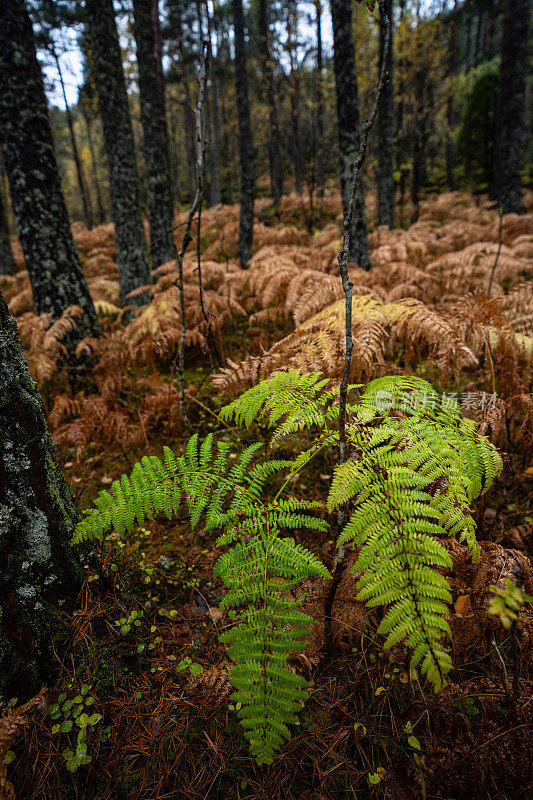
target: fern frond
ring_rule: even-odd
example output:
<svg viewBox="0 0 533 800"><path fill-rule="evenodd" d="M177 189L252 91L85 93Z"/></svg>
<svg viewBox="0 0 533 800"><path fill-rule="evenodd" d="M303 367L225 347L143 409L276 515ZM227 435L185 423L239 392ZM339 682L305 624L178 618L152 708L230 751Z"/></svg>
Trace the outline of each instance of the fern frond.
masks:
<svg viewBox="0 0 533 800"><path fill-rule="evenodd" d="M307 696L307 681L288 670L287 663L289 654L305 646L312 618L297 610L303 600L290 597L288 591L304 578L312 576L329 577L329 573L317 557L291 539L279 539L277 525L272 523L271 515L278 522L296 524L298 520L291 514L280 515L278 507L267 508L261 526L249 542L241 541L219 559L213 574L220 575L230 590L221 603L221 607L237 609L238 624L221 636L221 641L229 643L229 655L236 664L229 674L236 691L231 696L241 706L238 713L252 752L259 763L272 763L274 754L284 740L290 738L289 724L296 722L296 715ZM316 527L325 528L322 520L314 520Z"/></svg>
<svg viewBox="0 0 533 800"><path fill-rule="evenodd" d="M328 381L322 378L321 373L302 373L299 368L286 372L281 372L251 388L221 410L220 416L227 421L234 419L238 424L248 427L258 418L267 420L269 426L273 427L283 418L285 419L275 432L272 441L292 432L315 426L324 427L326 420L324 408L336 393L332 392L326 394L321 392Z"/></svg>
<svg viewBox="0 0 533 800"><path fill-rule="evenodd" d="M428 383L417 377L390 376L370 382L362 395L359 406L350 406L354 419L346 428L352 451L348 460L335 469L328 498L328 511L353 500L357 505L337 541L338 546L351 542L361 550L351 571L363 573L357 583L358 599L368 604L390 606L377 632L386 634L385 648L402 643L412 650L412 669L420 664L421 671L438 690L442 686L452 663L442 640L451 633L444 617L451 596L447 580L437 569L451 567L451 559L437 539L452 535L468 544L473 560L479 559L479 548L475 536L475 525L469 510L470 503L490 486L501 467L501 458L485 437L479 435L470 421L463 419L456 404L445 404ZM369 411L365 422L361 421L360 409Z"/></svg>

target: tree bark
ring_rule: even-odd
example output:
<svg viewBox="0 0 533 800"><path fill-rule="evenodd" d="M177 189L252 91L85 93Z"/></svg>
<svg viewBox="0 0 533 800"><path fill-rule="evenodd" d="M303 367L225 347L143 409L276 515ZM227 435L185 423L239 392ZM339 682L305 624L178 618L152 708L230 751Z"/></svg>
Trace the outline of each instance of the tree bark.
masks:
<svg viewBox="0 0 533 800"><path fill-rule="evenodd" d="M252 254L254 199L254 178L253 147L249 105L246 49L244 29L244 21L242 0L232 0L235 41L235 70L236 96L239 131L239 150L241 177L240 213L238 253L238 257L242 266L246 266Z"/></svg>
<svg viewBox="0 0 533 800"><path fill-rule="evenodd" d="M112 0L87 0L88 23L94 56L94 74L104 135L104 139L110 177L110 191L116 243L121 304L143 305L149 297L144 293L132 299L126 299L129 292L151 282L143 221L134 140Z"/></svg>
<svg viewBox="0 0 533 800"><path fill-rule="evenodd" d="M522 213L522 179L526 138L525 117L525 102L528 61L528 34L530 10L529 0L505 0L501 47L501 60L497 120L495 158L494 166L496 194L504 213Z"/></svg>
<svg viewBox="0 0 533 800"><path fill-rule="evenodd" d="M81 572L69 543L79 517L57 460L53 440L48 432L37 388L29 374L15 323L0 294L0 429L2 433L0 440L0 702L15 696L25 699L35 693L49 677L54 661L52 638L57 631L60 608L74 601L80 584Z"/></svg>
<svg viewBox="0 0 533 800"><path fill-rule="evenodd" d="M269 13L268 0L259 0L259 32L262 68L266 97L269 109L269 156L272 194L277 207L283 192L283 173L281 159L281 146L274 81L272 58L269 39Z"/></svg>
<svg viewBox="0 0 533 800"><path fill-rule="evenodd" d="M5 0L2 7L2 20L0 26L0 134L4 165L9 181L13 210L31 284L35 309L38 314L49 313L56 319L71 305L80 305L84 312L77 331L79 335L98 335L99 329L96 313L81 268L71 231L61 187L40 67L36 57L33 29L23 0Z"/></svg>
<svg viewBox="0 0 533 800"><path fill-rule="evenodd" d="M220 122L218 102L218 91L216 78L215 63L213 55L211 55L211 79L210 83L211 93L209 108L211 116L211 127L212 137L210 141L210 160L211 178L210 182L211 192L211 205L218 205L221 201L221 172L220 149Z"/></svg>
<svg viewBox="0 0 533 800"><path fill-rule="evenodd" d="M144 140L144 155L147 178L152 267L157 268L163 263L175 259L177 255L171 230L173 222L173 207L169 168L165 110L157 72L156 44L153 20L153 0L133 0L135 23L134 28L137 52L140 106Z"/></svg>
<svg viewBox="0 0 533 800"><path fill-rule="evenodd" d="M448 80L448 85L446 109L446 124L447 122L445 153L446 163L447 186L450 191L454 191L456 187L454 173L454 148L452 135L454 111L453 106L453 96L452 83L455 75L456 67L457 33L457 4L455 0L449 23L450 36L449 41Z"/></svg>
<svg viewBox="0 0 533 800"><path fill-rule="evenodd" d="M334 66L336 87L341 188L344 213L348 210L350 199L351 175L352 165L359 150L360 138L360 125L358 103L358 94L354 47L352 33L352 13L351 0L331 0L334 47ZM370 270L370 262L367 233L366 213L362 186L359 182L350 235L350 256L362 269Z"/></svg>
<svg viewBox="0 0 533 800"><path fill-rule="evenodd" d="M87 135L87 139L89 150L93 175L98 212L98 218L99 224L103 224L106 219L105 211L102 198L99 175L91 126L91 120L87 111L82 102L82 114L84 119Z"/></svg>
<svg viewBox="0 0 533 800"><path fill-rule="evenodd" d="M315 0L316 18L316 44L317 48L316 61L316 116L315 149L315 175L317 194L318 197L323 197L324 193L324 109L323 82L323 64L322 41L322 0Z"/></svg>
<svg viewBox="0 0 533 800"><path fill-rule="evenodd" d="M17 269L10 243L9 230L7 215L4 199L3 187L0 187L0 275L10 275L15 273ZM0 169L0 180L2 177L2 173Z"/></svg>
<svg viewBox="0 0 533 800"><path fill-rule="evenodd" d="M293 161L295 181L295 189L299 195L302 191L300 153L299 111L300 89L300 77L298 73L297 53L298 41L298 9L296 0L287 0L287 46L290 64L290 76L289 85L291 116L291 146Z"/></svg>
<svg viewBox="0 0 533 800"><path fill-rule="evenodd" d="M388 74L388 80L384 87L378 110L377 124L378 142L378 162L377 175L378 197L378 225L385 225L390 228L394 228L394 203L395 199L393 138L394 118L394 94L393 71L393 49L392 0L382 0L380 7L380 16L379 39L380 44L379 59L379 71L381 75L388 25L390 24L389 42L386 58L385 68Z"/></svg>

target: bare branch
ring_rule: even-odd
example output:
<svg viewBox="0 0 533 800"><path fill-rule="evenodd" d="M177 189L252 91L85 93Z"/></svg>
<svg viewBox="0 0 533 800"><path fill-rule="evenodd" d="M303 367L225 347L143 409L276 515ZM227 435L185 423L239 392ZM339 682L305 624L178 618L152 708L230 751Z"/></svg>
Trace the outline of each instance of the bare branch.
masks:
<svg viewBox="0 0 533 800"><path fill-rule="evenodd" d="M354 212L358 180L366 158L369 135L375 121L381 96L389 76L386 69L387 57L390 41L391 19L386 20L387 28L383 52L382 67L372 109L363 122L359 150L352 167L352 181L349 206L344 215L343 232L343 248L338 255L339 271L345 296L345 336L345 360L339 400L339 465L345 463L347 456L346 433L346 406L353 347L352 330L352 306L353 284L349 279L348 268L348 259L350 248L350 230ZM325 606L325 637L327 649L331 648L331 613L336 592L341 578L345 552L344 544L337 551L332 580ZM346 504L339 508L337 515L337 530L339 534L344 524L346 515Z"/></svg>

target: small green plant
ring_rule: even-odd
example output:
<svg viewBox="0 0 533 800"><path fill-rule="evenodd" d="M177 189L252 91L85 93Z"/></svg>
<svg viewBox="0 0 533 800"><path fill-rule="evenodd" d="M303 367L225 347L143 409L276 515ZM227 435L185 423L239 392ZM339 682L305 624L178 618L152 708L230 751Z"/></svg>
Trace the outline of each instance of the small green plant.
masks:
<svg viewBox="0 0 533 800"><path fill-rule="evenodd" d="M505 587L499 587L492 585L490 589L494 596L490 602L488 612L493 615L498 616L503 627L508 631L516 621L524 604L533 602L533 597L523 592L521 588L514 583L511 579L505 578Z"/></svg>
<svg viewBox="0 0 533 800"><path fill-rule="evenodd" d="M89 694L92 684L84 684L74 697L67 699L67 693L63 692L57 697L57 702L49 706L47 712L54 724L52 730L52 735L70 734L75 730L76 736L75 747L69 735L69 745L62 752L67 768L71 772L75 772L79 766L90 763L93 758L87 754L87 733L93 730L103 717L98 713L91 713L95 698Z"/></svg>
<svg viewBox="0 0 533 800"><path fill-rule="evenodd" d="M272 430L271 445L294 433L304 445L294 460L260 459L262 441L245 448L233 462L228 442L214 442L212 434L201 443L195 433L180 458L164 447L164 460L148 456L98 497L76 528L75 543L101 537L114 528L120 535L160 512L170 518L185 503L193 528L202 521L203 532L218 531L217 546L228 548L215 565L214 574L221 577L229 590L220 605L236 624L220 636L235 664L229 675L236 690L232 697L253 754L260 763L271 763L307 697L307 682L288 668L288 655L306 645L311 618L300 610L304 597L295 598L293 590L304 578L331 578L321 560L286 534L293 529L328 530L328 521L317 515L324 507L322 502L299 499L288 492L296 477L319 452L335 461L338 447L337 408L339 389L330 389L319 373L304 374L296 370L276 375L250 389L220 412L223 419L248 427L254 422ZM489 488L502 466L496 449L476 431L474 423L462 417L456 403L442 398L421 378L393 376L372 381L347 407L346 433L347 459L335 468L326 506L329 512L348 506L348 520L338 535L337 546L357 546L358 600L388 609L377 632L386 636L385 648L404 646L411 650L411 670L419 669L438 690L452 665L445 639L452 634L445 618L452 595L444 573L453 563L440 540L452 536L467 544L474 561L480 556L469 504Z"/></svg>

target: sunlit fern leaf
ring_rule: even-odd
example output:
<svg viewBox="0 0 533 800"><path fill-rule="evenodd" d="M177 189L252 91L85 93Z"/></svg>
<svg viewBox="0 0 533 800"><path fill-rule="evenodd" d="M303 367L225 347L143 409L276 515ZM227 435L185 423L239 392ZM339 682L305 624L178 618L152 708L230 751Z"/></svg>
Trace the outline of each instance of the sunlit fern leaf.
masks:
<svg viewBox="0 0 533 800"><path fill-rule="evenodd" d="M283 422L275 433L274 439L291 432L315 425L323 428L326 420L325 411L326 405L331 402L336 393L335 389L326 393L322 391L327 382L319 373L302 373L298 368L287 372L281 372L251 388L221 410L220 416L227 421L234 419L238 424L249 427L255 419L267 420L269 427L275 427L283 417Z"/></svg>
<svg viewBox="0 0 533 800"><path fill-rule="evenodd" d="M278 507L270 507L252 540L239 542L218 560L213 574L221 576L229 591L221 602L221 607L235 609L238 624L221 636L221 640L230 644L229 655L236 664L230 672L231 681L236 689L232 696L235 702L241 704L238 713L252 752L259 763L272 763L275 752L285 739L290 738L289 725L297 721L297 714L307 696L306 681L289 670L286 663L290 653L305 646L312 618L297 609L302 602L291 597L288 591L307 576L329 577L329 573L317 557L291 539L280 539L272 517L285 526L289 518L293 527L302 527L298 517L290 514L280 514ZM325 522L315 519L315 527L325 529Z"/></svg>
<svg viewBox="0 0 533 800"><path fill-rule="evenodd" d="M463 419L456 405L444 405L440 396L424 381L415 377L392 376L372 381L361 396L361 404L373 413L363 423L358 413L347 427L350 458L335 469L328 498L329 511L351 500L356 505L338 540L338 546L351 542L360 549L352 571L362 573L358 581L358 598L370 605L389 606L388 611L378 630L387 636L384 646L389 647L402 643L412 651L412 668L420 664L421 672L439 689L452 664L443 640L451 634L445 617L451 597L447 580L437 569L451 567L451 559L437 539L452 536L467 543L474 561L479 557L479 546L475 538L475 525L470 513L470 502L488 488L501 466L501 460L494 447Z"/></svg>

